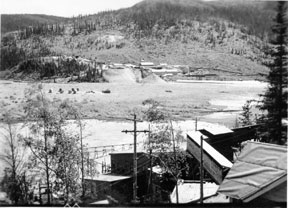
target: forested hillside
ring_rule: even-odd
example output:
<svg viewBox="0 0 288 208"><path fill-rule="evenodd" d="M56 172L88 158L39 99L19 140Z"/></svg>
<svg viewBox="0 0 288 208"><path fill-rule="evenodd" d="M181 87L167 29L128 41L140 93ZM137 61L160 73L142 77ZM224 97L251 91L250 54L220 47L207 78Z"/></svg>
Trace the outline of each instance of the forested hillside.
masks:
<svg viewBox="0 0 288 208"><path fill-rule="evenodd" d="M240 1L209 2L182 0L145 0L129 8L115 11L107 11L92 15L71 18L66 22L62 21L53 24L41 23L35 24L31 27L25 27L12 35L3 37L1 41L1 71L10 68L25 60L39 57L57 55L79 56L94 60L127 63L138 63L140 59L150 60L156 63L183 64L196 68L207 68L212 70L225 71L249 75L266 73L268 69L264 66L269 60L270 47L268 43L273 14L274 2L258 2Z"/></svg>
<svg viewBox="0 0 288 208"><path fill-rule="evenodd" d="M182 0L175 1L171 0L144 0L130 9L130 17L132 21L133 19L140 29L151 30L155 24L164 25L168 27L176 24L182 20L194 20L202 22L206 22L212 19L216 20L221 19L237 24L241 25L247 34L257 35L259 37L263 39L268 32L271 26L271 22L273 14L271 8L273 7L273 3L259 2L251 2L247 1L243 2L229 1L209 2Z"/></svg>
<svg viewBox="0 0 288 208"><path fill-rule="evenodd" d="M64 22L68 19L67 18L54 16L39 14L14 14L16 15L1 14L1 33L3 34L21 29L23 29L29 26L35 26L41 24L53 24L59 22Z"/></svg>

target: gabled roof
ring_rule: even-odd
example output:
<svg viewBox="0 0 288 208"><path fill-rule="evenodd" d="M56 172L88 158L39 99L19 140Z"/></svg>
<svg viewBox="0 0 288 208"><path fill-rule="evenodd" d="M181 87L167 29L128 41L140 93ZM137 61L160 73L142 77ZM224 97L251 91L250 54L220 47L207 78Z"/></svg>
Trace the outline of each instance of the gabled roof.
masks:
<svg viewBox="0 0 288 208"><path fill-rule="evenodd" d="M259 197L272 190L278 189L279 192L279 187L282 187L280 191L283 192L287 191L287 147L285 146L276 145L264 143L248 142L242 151L240 155L229 172L220 186L218 192L235 199L241 200L244 202L248 202ZM278 193L284 196L284 198L275 200L275 201L282 202L286 200L286 194Z"/></svg>

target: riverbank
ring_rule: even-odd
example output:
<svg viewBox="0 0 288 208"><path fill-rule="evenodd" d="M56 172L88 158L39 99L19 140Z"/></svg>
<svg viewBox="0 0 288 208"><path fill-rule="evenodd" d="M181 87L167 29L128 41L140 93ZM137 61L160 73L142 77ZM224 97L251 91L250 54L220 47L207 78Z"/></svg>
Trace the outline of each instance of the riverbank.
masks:
<svg viewBox="0 0 288 208"><path fill-rule="evenodd" d="M140 112L148 109L141 104L148 99L153 99L159 102L162 109L168 113L175 120L190 120L202 116L217 112L226 111L239 111L247 99L257 99L259 93L263 93L268 84L256 81L216 81L212 82L206 81L198 81L192 83L139 84L123 83L119 84L113 83L69 83L65 84L55 83L43 83L44 91L47 97L56 103L66 99L71 103L80 106L84 119L94 119L110 121L121 118L125 118L135 111ZM25 102L25 90L32 87L33 83L17 82L0 80L0 107L4 111L9 110L13 113L16 120L22 119L24 115L23 106ZM109 89L110 93L104 93L102 92ZM76 90L72 94L72 88ZM2 113L0 119L4 119ZM62 94L58 91L62 89Z"/></svg>

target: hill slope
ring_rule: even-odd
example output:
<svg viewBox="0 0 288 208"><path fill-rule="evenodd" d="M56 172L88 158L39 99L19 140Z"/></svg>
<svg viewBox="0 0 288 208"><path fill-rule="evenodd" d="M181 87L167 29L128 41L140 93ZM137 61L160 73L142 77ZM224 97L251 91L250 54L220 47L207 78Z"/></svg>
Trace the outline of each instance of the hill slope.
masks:
<svg viewBox="0 0 288 208"><path fill-rule="evenodd" d="M125 62L137 63L142 59L160 63L189 65L193 69L204 68L217 73L230 72L232 77L238 74L250 76L268 72L264 65L269 59L269 54L270 47L267 43L274 14L273 3L259 2L255 3L227 1L223 2L210 2L179 0L147 0L137 4L130 8L107 12L101 12L97 14L70 19L68 23L49 26L37 25L34 30L26 30L18 34L20 40L9 38L2 39L2 51L11 51L6 48L14 47L14 54L21 56L18 60L13 61L14 65L28 58L55 55L72 55L100 61ZM1 70L12 67L12 65L1 63ZM1 52L2 61L5 53Z"/></svg>
<svg viewBox="0 0 288 208"><path fill-rule="evenodd" d="M68 19L67 18L55 16L38 14L15 14L11 15L5 14L1 14L1 33L3 34L9 32L15 31L16 30L23 29L26 27L41 24L51 24L56 23L63 22Z"/></svg>

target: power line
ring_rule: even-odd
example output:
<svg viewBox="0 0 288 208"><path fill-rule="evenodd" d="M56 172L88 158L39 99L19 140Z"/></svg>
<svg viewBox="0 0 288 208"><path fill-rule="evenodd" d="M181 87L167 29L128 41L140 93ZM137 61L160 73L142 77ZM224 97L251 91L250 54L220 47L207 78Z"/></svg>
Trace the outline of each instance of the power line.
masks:
<svg viewBox="0 0 288 208"><path fill-rule="evenodd" d="M134 115L133 119L128 119L131 120L134 122L134 130L123 130L122 132L127 134L128 133L134 133L134 145L133 164L134 169L133 174L133 181L134 179L133 186L133 201L134 203L138 203L137 196L137 133L141 133L140 132L144 133L148 133L150 131L146 130L137 130L137 122L142 121L137 119L135 112Z"/></svg>
<svg viewBox="0 0 288 208"><path fill-rule="evenodd" d="M98 193L103 190L107 187L107 184L103 183L101 185L100 183L97 187L97 189L96 193ZM148 164L149 160L145 162L139 166L138 165L138 169L140 169ZM124 175L128 175L130 172L130 170L128 170L124 173L122 174ZM114 182L113 185L115 185L122 182L122 180L116 182ZM140 159L140 158L145 156L145 154L141 155L138 159ZM140 173L141 171L142 170L137 170L137 173Z"/></svg>

